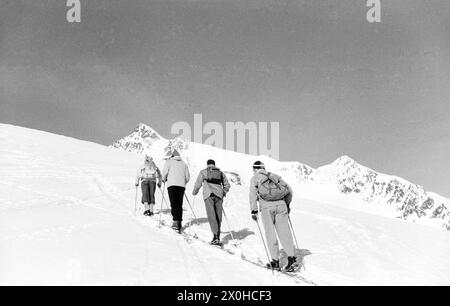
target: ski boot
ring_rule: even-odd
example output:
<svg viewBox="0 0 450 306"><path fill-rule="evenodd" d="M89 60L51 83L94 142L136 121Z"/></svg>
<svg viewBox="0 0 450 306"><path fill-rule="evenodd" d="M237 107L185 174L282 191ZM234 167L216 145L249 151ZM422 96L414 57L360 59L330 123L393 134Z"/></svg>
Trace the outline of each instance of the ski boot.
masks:
<svg viewBox="0 0 450 306"><path fill-rule="evenodd" d="M173 230L177 230L178 228L178 222L177 221L173 221L172 228Z"/></svg>
<svg viewBox="0 0 450 306"><path fill-rule="evenodd" d="M149 216L153 216L154 214L154 205L156 204L150 204L149 208L150 214L149 212Z"/></svg>
<svg viewBox="0 0 450 306"><path fill-rule="evenodd" d="M295 271L298 266L296 262L296 257L288 257L288 261L287 265L283 267L283 271L286 272L295 272Z"/></svg>
<svg viewBox="0 0 450 306"><path fill-rule="evenodd" d="M179 221L173 221L172 229L179 233L181 232L181 222Z"/></svg>
<svg viewBox="0 0 450 306"><path fill-rule="evenodd" d="M214 235L214 236L210 244L213 245L217 246L221 246L220 237L218 235Z"/></svg>
<svg viewBox="0 0 450 306"><path fill-rule="evenodd" d="M151 216L151 214L150 210L146 210L143 214L145 216Z"/></svg>
<svg viewBox="0 0 450 306"><path fill-rule="evenodd" d="M273 260L265 266L268 267L266 268L273 270L280 271L280 269L279 260Z"/></svg>

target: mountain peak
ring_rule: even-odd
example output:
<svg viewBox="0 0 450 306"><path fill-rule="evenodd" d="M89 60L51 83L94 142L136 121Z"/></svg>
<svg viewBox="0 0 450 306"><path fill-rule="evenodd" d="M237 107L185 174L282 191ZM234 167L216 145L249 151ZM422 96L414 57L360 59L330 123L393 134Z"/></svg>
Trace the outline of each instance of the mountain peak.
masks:
<svg viewBox="0 0 450 306"><path fill-rule="evenodd" d="M145 138L158 139L162 139L162 137L152 128L148 125L143 123L139 123L135 128L133 132L134 133L138 133L141 137L145 139Z"/></svg>
<svg viewBox="0 0 450 306"><path fill-rule="evenodd" d="M360 165L357 162L348 156L347 155L343 155L337 159L331 164L334 166L343 166L347 167L356 165Z"/></svg>
<svg viewBox="0 0 450 306"><path fill-rule="evenodd" d="M116 141L112 144L112 147L121 149L127 151L132 152L136 152L141 154L145 152L147 147L152 147L155 143L159 143L161 140L165 141L154 129L147 125L143 123L139 123L134 129L131 134L123 138Z"/></svg>

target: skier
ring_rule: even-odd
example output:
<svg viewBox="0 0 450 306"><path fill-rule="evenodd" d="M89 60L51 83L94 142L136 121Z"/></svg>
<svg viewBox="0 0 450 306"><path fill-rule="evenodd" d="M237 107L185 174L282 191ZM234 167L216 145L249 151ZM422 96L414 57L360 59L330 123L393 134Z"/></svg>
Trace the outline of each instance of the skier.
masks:
<svg viewBox="0 0 450 306"><path fill-rule="evenodd" d="M135 182L136 189L141 182L142 198L142 203L145 207L144 216L153 216L153 208L155 204L155 196L156 184L160 189L161 185L161 174L159 169L154 162L151 156L146 155L144 163L138 170L136 176L136 184Z"/></svg>
<svg viewBox="0 0 450 306"><path fill-rule="evenodd" d="M213 236L211 243L213 245L221 245L220 238L223 209L223 199L230 189L230 185L226 177L220 169L215 166L215 161L211 159L208 160L206 169L200 171L195 184L192 195L196 196L201 188L203 187L203 197L208 219Z"/></svg>
<svg viewBox="0 0 450 306"><path fill-rule="evenodd" d="M292 234L289 227L289 222L290 204L292 200L292 190L288 184L282 180L281 176L265 171L265 165L260 161L256 161L253 165L254 174L250 183L250 200L251 212L253 220L258 222L258 206L257 202L259 202L259 209L266 236L269 251L272 261L266 265L268 268L280 270L279 257L279 247L277 233L283 247L288 255L288 264L282 270L290 272L295 269L296 262L295 251Z"/></svg>
<svg viewBox="0 0 450 306"><path fill-rule="evenodd" d="M171 158L167 159L163 169L162 176L162 180L165 184L167 181L167 188L169 197L171 204L171 211L173 219L173 223L172 228L177 231L181 231L182 225L183 203L183 199L185 192L185 188L190 179L190 175L188 167L186 163L182 160L178 151L174 150L171 155Z"/></svg>

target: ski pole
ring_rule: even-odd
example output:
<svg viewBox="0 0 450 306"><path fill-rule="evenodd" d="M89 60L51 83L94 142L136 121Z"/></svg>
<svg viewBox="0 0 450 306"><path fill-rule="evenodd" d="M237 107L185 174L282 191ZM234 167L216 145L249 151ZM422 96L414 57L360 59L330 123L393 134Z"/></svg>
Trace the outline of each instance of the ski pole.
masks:
<svg viewBox="0 0 450 306"><path fill-rule="evenodd" d="M193 212L193 209L191 209L191 219L190 224L191 226L193 222L193 218L194 218L196 219ZM196 195L195 197L194 195L193 200L193 204L191 205L195 206Z"/></svg>
<svg viewBox="0 0 450 306"><path fill-rule="evenodd" d="M194 217L197 221L197 217L194 211L192 206L191 205L189 200L186 194L186 192L184 195L192 212L194 216Z"/></svg>
<svg viewBox="0 0 450 306"><path fill-rule="evenodd" d="M294 240L296 244L297 249L300 250L299 246L295 233L292 223L290 216L288 216L288 219L290 226L292 234L293 234Z"/></svg>
<svg viewBox="0 0 450 306"><path fill-rule="evenodd" d="M227 216L225 212L225 209L222 207L223 214L227 223L228 228L229 228L232 239L234 242L234 246L237 246L237 243L235 238L234 237L232 228L230 227L229 218L228 220Z"/></svg>
<svg viewBox="0 0 450 306"><path fill-rule="evenodd" d="M195 220L198 220L193 209L186 194L184 194L185 197L191 209L191 221L189 222L188 231L188 235L191 236L196 239L198 238L198 236L195 232L193 236L192 234L191 227L193 222L192 220L194 216ZM194 205L195 203L195 195L193 199ZM199 221L197 221L197 225L199 225L198 222Z"/></svg>
<svg viewBox="0 0 450 306"><path fill-rule="evenodd" d="M166 209L170 209L171 205L169 205L166 198L164 198L164 202L165 206Z"/></svg>
<svg viewBox="0 0 450 306"><path fill-rule="evenodd" d="M256 221L259 231L262 241L269 263L269 265L271 261L267 246L266 246L264 238L262 233L261 228L259 224L259 222L257 219ZM274 274L274 270L272 266L271 264L272 274Z"/></svg>
<svg viewBox="0 0 450 306"><path fill-rule="evenodd" d="M194 216L193 211L191 208L191 213L189 225L187 229L189 237L190 236L192 236L192 228L193 220ZM194 195L193 201L193 205L195 205L195 197ZM198 238L198 236L194 233L193 237L196 238Z"/></svg>
<svg viewBox="0 0 450 306"><path fill-rule="evenodd" d="M159 218L159 227L161 227L162 223L162 208L163 202L165 199L164 191L165 187L165 183L164 182L163 189L159 188L160 192L161 192L162 196L160 207Z"/></svg>
<svg viewBox="0 0 450 306"><path fill-rule="evenodd" d="M138 190L138 186L136 186L135 198L134 209L134 214L136 217L137 211L137 198Z"/></svg>

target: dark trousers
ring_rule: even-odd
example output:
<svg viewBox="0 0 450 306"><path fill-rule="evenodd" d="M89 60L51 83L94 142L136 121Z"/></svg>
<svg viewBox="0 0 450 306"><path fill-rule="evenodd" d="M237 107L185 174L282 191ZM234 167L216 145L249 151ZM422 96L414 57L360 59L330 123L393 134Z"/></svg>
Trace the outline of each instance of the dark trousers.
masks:
<svg viewBox="0 0 450 306"><path fill-rule="evenodd" d="M167 188L168 192L168 193L171 204L171 212L173 217L173 221L177 221L182 222L183 206L182 208L185 189L186 188L179 186L171 186Z"/></svg>
<svg viewBox="0 0 450 306"><path fill-rule="evenodd" d="M142 198L142 203L155 204L155 198L156 182L154 181L143 181L141 182Z"/></svg>

